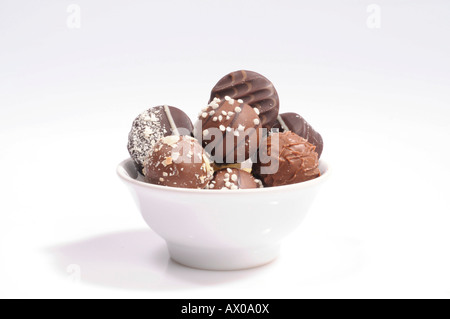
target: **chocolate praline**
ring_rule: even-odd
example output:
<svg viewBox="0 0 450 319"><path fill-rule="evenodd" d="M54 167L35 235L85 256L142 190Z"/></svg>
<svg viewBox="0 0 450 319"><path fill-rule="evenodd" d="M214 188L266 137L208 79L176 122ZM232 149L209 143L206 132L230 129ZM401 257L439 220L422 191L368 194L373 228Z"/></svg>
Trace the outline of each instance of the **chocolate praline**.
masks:
<svg viewBox="0 0 450 319"><path fill-rule="evenodd" d="M291 131L296 134L306 139L310 143L316 146L316 151L320 159L323 149L324 145L322 137L318 132L313 129L313 128L303 117L296 113L283 113L278 116L276 122L272 125L272 129L278 129L282 132Z"/></svg>
<svg viewBox="0 0 450 319"><path fill-rule="evenodd" d="M212 178L214 173L207 154L197 140L189 136L168 136L163 138L155 144L148 156L144 164L144 173L146 181L153 184L173 187L186 188L201 189L205 188Z"/></svg>
<svg viewBox="0 0 450 319"><path fill-rule="evenodd" d="M254 177L249 173L245 171L239 169L233 168L227 168L216 172L212 181L208 184L207 188L213 190L227 190L250 189L263 188L262 182Z"/></svg>
<svg viewBox="0 0 450 319"><path fill-rule="evenodd" d="M214 98L219 98L223 99L226 95L234 99L242 99L247 104L258 109L260 113L260 117L263 129L264 128L270 129L271 125L276 119L279 113L280 102L278 94L272 82L262 75L256 72L244 70L240 70L231 73L223 77L215 86L212 90L209 102L213 101Z"/></svg>
<svg viewBox="0 0 450 319"><path fill-rule="evenodd" d="M267 149L254 166L255 170L255 175L261 178L265 186L269 187L293 184L307 181L316 178L320 176L318 155L315 150L315 146L311 144L305 139L289 131L281 133L274 133L266 139Z"/></svg>
<svg viewBox="0 0 450 319"><path fill-rule="evenodd" d="M259 110L248 105L241 100L235 100L227 96L223 99L215 98L200 114L194 129L194 135L198 140L202 140L202 144L211 155L216 163L239 163L244 162L257 152L261 138L261 122L259 116Z"/></svg>
<svg viewBox="0 0 450 319"><path fill-rule="evenodd" d="M143 166L144 162L147 157L150 150L162 137L173 135L191 135L193 128L190 118L181 110L175 107L165 105L163 106L157 106L147 110L140 114L133 122L128 141L127 147L131 157L134 161L139 172L142 173Z"/></svg>

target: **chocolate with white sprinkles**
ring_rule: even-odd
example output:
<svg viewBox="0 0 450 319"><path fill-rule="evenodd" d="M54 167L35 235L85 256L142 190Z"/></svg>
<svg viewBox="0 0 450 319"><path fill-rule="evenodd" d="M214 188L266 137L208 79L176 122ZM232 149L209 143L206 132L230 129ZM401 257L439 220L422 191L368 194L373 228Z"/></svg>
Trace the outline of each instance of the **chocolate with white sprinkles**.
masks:
<svg viewBox="0 0 450 319"><path fill-rule="evenodd" d="M193 129L192 123L189 117L181 110L175 107L166 105L162 106L156 106L140 114L134 121L129 135L128 146L128 150L131 156L134 161L139 172L142 173L143 166L144 162L153 146L163 137L173 135L190 135Z"/></svg>
<svg viewBox="0 0 450 319"><path fill-rule="evenodd" d="M217 98L223 99L226 95L234 99L241 99L247 104L257 109L260 116L262 127L270 129L270 124L275 121L279 113L280 103L277 91L271 81L262 75L256 72L245 70L238 70L240 71L233 72L223 77L214 87L211 93L210 102Z"/></svg>
<svg viewBox="0 0 450 319"><path fill-rule="evenodd" d="M200 189L205 188L212 178L214 173L209 158L198 141L189 136L166 136L156 143L150 152L144 164L144 173L146 181L153 184L174 187Z"/></svg>
<svg viewBox="0 0 450 319"><path fill-rule="evenodd" d="M201 141L207 152L211 154L216 163L240 163L245 161L251 157L257 151L262 134L261 129L262 128L259 116L259 110L248 105L241 100L235 100L227 96L224 99L214 98L210 104L202 110L194 129L194 136Z"/></svg>
<svg viewBox="0 0 450 319"><path fill-rule="evenodd" d="M249 173L243 170L238 169L234 168L227 168L216 172L212 181L208 184L207 189L216 190L229 190L250 189L263 188L263 185L261 181L255 178Z"/></svg>

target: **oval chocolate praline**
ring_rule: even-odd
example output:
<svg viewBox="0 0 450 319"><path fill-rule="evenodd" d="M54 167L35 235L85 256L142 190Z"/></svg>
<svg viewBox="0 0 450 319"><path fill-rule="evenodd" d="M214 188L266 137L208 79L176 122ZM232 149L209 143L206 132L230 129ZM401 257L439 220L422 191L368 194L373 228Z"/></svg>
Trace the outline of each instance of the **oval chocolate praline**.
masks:
<svg viewBox="0 0 450 319"><path fill-rule="evenodd" d="M215 86L212 90L209 102L213 101L214 98L218 98L223 99L226 95L234 99L242 99L247 104L258 109L260 113L259 114L263 128L270 129L271 125L276 119L279 113L280 102L278 94L272 82L262 75L256 72L244 70L240 70L231 73L223 77Z"/></svg>
<svg viewBox="0 0 450 319"><path fill-rule="evenodd" d="M267 147L266 153L254 165L255 175L262 179L264 186L270 187L301 183L316 178L320 176L318 153L315 150L315 146L310 143L305 139L292 132L274 133L269 136L266 141ZM273 170L267 172L264 170L270 168Z"/></svg>

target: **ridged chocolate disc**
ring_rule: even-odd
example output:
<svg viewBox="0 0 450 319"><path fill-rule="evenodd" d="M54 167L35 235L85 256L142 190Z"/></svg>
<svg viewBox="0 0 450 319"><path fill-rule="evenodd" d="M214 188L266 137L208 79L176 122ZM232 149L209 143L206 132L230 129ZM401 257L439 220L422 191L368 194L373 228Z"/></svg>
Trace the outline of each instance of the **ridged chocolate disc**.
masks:
<svg viewBox="0 0 450 319"><path fill-rule="evenodd" d="M234 99L242 99L247 104L258 109L260 112L259 118L260 117L263 128L270 128L270 124L275 121L279 113L279 99L278 94L273 84L267 78L255 72L242 70L240 71L233 72L225 76L216 84L211 93L210 102L215 98L223 99L226 95Z"/></svg>

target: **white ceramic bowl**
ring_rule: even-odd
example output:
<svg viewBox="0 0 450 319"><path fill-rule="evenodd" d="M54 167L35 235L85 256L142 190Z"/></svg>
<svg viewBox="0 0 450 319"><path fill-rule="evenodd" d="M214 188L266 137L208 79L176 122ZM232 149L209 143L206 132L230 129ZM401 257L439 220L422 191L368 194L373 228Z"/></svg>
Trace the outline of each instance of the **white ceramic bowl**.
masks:
<svg viewBox="0 0 450 319"><path fill-rule="evenodd" d="M182 264L196 268L212 270L235 270L256 267L273 261L278 255L281 240L295 229L303 220L320 186L331 174L326 162L320 160L321 177L302 183L279 187L249 190L197 190L166 187L144 183L131 160L126 160L118 166L117 173L128 186L147 224L166 241L172 259Z"/></svg>

